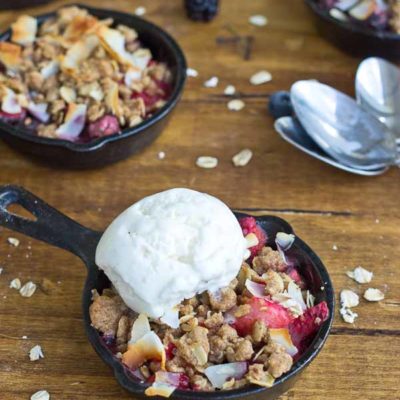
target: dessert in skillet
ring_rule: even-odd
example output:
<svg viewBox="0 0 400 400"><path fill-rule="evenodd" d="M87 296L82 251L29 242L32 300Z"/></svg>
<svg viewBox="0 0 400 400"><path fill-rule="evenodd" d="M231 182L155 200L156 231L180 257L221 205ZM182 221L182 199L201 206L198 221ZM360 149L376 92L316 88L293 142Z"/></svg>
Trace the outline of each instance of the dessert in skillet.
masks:
<svg viewBox="0 0 400 400"><path fill-rule="evenodd" d="M390 31L400 33L400 0L317 0L322 7L328 10L333 17L358 25L364 26L379 31Z"/></svg>
<svg viewBox="0 0 400 400"><path fill-rule="evenodd" d="M96 263L106 274L113 286L100 294L94 291L90 314L93 327L98 330L104 342L132 376L147 384L146 394L168 397L176 389L200 391L226 390L254 384L266 387L272 386L275 379L290 371L293 363L305 351L329 313L326 302L314 305L314 297L307 289L307 284L296 267L287 262L285 254L295 240L294 236L282 232L270 239L252 216L238 220L226 205L212 196L187 189L172 189L145 198L131 206L113 221L102 236L96 251Z"/></svg>
<svg viewBox="0 0 400 400"><path fill-rule="evenodd" d="M40 25L35 18L25 15L12 24L10 42L0 42L0 119L23 128L38 136L80 142L86 142L92 139L118 133L124 129L135 126L150 116L164 105L171 92L171 73L166 64L154 60L150 50L142 46L137 33L133 28L123 25L113 26L113 19L100 20L89 14L87 10L76 7L67 7L59 10L56 17L48 19Z"/></svg>

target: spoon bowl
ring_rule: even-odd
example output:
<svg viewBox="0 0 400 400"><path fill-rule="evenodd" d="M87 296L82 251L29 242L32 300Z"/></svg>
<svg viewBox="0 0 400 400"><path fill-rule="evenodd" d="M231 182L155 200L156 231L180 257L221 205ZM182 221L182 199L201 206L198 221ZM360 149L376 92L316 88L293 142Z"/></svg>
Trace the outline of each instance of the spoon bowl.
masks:
<svg viewBox="0 0 400 400"><path fill-rule="evenodd" d="M372 170L395 164L398 157L395 138L385 125L362 109L355 100L343 93L331 87L312 80L295 82L291 89L291 99L295 113L304 129L321 148L332 157L341 163L354 168Z"/></svg>
<svg viewBox="0 0 400 400"><path fill-rule="evenodd" d="M362 61L357 70L355 83L356 97L359 104L369 113L377 118L393 132L396 138L400 139L400 69L395 65L381 58L375 57L371 57Z"/></svg>

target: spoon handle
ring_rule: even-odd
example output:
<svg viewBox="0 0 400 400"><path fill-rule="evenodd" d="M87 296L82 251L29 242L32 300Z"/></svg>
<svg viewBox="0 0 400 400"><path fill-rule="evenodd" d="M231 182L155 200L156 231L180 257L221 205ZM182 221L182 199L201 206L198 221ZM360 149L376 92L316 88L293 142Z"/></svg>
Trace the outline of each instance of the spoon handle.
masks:
<svg viewBox="0 0 400 400"><path fill-rule="evenodd" d="M86 261L94 259L95 250L101 233L89 229L79 224L46 203L22 187L10 185L0 186L0 226L4 227L69 251ZM19 205L30 213L32 218L22 216L7 209L12 205Z"/></svg>

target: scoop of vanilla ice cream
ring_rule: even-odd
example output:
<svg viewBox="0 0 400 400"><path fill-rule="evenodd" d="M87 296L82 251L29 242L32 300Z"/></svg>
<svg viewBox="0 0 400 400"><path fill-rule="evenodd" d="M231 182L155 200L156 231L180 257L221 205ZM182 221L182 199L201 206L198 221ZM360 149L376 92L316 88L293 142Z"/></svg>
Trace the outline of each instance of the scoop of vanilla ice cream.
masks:
<svg viewBox="0 0 400 400"><path fill-rule="evenodd" d="M97 247L96 254L96 264L103 270L127 305L135 311L156 318L161 317L184 299L207 290L215 291L228 285L238 273L246 252L246 243L240 226L232 211L222 202L213 196L187 189L177 188L152 195L141 200L130 207L117 217L105 231Z"/></svg>

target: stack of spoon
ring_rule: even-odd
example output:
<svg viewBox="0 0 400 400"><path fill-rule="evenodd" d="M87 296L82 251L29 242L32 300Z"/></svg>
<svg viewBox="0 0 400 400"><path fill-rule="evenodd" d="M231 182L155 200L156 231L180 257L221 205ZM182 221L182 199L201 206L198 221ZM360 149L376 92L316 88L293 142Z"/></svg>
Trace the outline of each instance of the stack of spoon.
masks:
<svg viewBox="0 0 400 400"><path fill-rule="evenodd" d="M400 165L400 69L384 59L374 57L364 60L359 66L356 76L356 100L333 88L314 80L299 81L293 84L283 107L280 103L286 96L272 94L270 102L270 111L276 117L275 128L281 137L299 149L316 158L338 168L360 175L371 176L382 174L392 165Z"/></svg>

